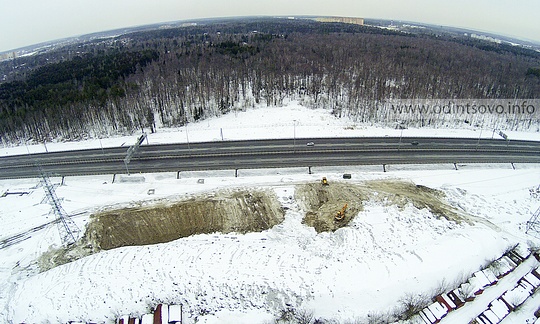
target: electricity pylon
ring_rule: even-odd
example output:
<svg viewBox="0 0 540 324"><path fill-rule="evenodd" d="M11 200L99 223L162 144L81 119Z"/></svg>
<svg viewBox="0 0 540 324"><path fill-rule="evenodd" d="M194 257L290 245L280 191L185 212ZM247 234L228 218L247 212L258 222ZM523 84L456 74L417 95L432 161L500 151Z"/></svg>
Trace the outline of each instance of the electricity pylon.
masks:
<svg viewBox="0 0 540 324"><path fill-rule="evenodd" d="M80 230L63 208L56 194L54 185L51 182L47 174L41 172L43 186L45 191L46 197L48 201L52 208L52 211L56 216L59 233L63 244L68 245L75 243L79 237L80 233Z"/></svg>
<svg viewBox="0 0 540 324"><path fill-rule="evenodd" d="M526 233L532 235L536 237L540 237L540 206L533 215L529 221L527 221L526 228Z"/></svg>

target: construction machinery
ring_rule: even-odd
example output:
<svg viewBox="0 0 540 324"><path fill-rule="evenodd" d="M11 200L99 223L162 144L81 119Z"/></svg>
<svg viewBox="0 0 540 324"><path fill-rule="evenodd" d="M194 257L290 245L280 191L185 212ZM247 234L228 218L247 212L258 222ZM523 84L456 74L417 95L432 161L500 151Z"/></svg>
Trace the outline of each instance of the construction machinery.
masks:
<svg viewBox="0 0 540 324"><path fill-rule="evenodd" d="M329 184L326 177L323 177L321 182L323 186L324 185L327 186L328 184L329 186Z"/></svg>
<svg viewBox="0 0 540 324"><path fill-rule="evenodd" d="M346 210L348 206L348 204L346 203L341 210L336 213L335 218L336 221L340 221L344 219L345 217Z"/></svg>

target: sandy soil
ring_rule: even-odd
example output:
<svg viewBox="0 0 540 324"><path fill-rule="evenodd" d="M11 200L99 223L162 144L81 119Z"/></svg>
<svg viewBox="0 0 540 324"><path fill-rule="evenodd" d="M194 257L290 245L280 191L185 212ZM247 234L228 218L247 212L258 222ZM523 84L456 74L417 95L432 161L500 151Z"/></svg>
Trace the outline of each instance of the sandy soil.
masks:
<svg viewBox="0 0 540 324"><path fill-rule="evenodd" d="M330 183L326 186L321 183L308 183L297 186L296 193L296 198L306 211L304 221L306 225L314 227L317 232L334 231L347 225L363 208L363 202L370 200L381 201L388 205L396 205L401 208L410 203L419 209L426 208L436 215L460 223L464 218L452 207L445 202L445 196L443 192L423 186L401 181L383 180L385 181L369 181L362 184L351 184L344 181ZM347 204L344 220L336 220L336 213L341 210Z"/></svg>
<svg viewBox="0 0 540 324"><path fill-rule="evenodd" d="M92 215L83 238L73 245L59 250L53 250L46 253L39 259L40 269L44 271L59 265L67 263L102 250L108 250L124 246L136 246L169 242L180 238L198 234L205 234L217 232L226 233L234 232L243 233L266 230L283 221L284 217L284 212L273 191L256 190L242 190L220 191L169 204L163 204L106 211Z"/></svg>
<svg viewBox="0 0 540 324"><path fill-rule="evenodd" d="M124 246L135 246L162 243L197 234L222 233L246 233L266 230L282 222L285 214L273 190L243 189L219 191L168 204L160 203L153 205L104 211L93 215L83 238L73 245L63 249L47 251L38 261L42 272L59 265L67 263L103 250L108 250ZM364 202L371 200L380 201L388 205L396 205L402 209L409 203L420 209L426 208L436 215L458 223L466 219L444 201L444 192L403 181L383 180L385 181L370 181L360 184L352 184L345 181L332 182L327 185L317 182L297 185L295 192L295 199L306 212L303 223L314 228L318 233L332 231L344 227L363 210ZM346 206L345 215L341 220L336 219L336 214Z"/></svg>

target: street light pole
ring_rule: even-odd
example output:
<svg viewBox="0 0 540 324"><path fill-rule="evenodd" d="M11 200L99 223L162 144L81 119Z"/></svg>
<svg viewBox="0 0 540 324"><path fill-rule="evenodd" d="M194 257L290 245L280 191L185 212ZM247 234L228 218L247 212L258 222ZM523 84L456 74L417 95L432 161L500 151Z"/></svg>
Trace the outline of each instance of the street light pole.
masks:
<svg viewBox="0 0 540 324"><path fill-rule="evenodd" d="M129 177L130 174L128 166L128 162L124 161L127 174Z"/></svg>
<svg viewBox="0 0 540 324"><path fill-rule="evenodd" d="M402 139L403 127L400 132L400 135L398 147L398 151L400 151L401 143L402 143Z"/></svg>
<svg viewBox="0 0 540 324"><path fill-rule="evenodd" d="M189 151L190 149L189 139L188 130L188 125L187 123L185 124L186 136L188 148Z"/></svg>
<svg viewBox="0 0 540 324"><path fill-rule="evenodd" d="M103 155L104 153L104 151L102 143L101 138L99 138L100 145L102 153Z"/></svg>
<svg viewBox="0 0 540 324"><path fill-rule="evenodd" d="M484 118L482 118L481 130L480 133L479 137L477 141L476 148L477 151L478 149L481 138L483 130L484 122Z"/></svg>
<svg viewBox="0 0 540 324"><path fill-rule="evenodd" d="M477 142L476 146L476 150L478 150L478 148L482 134L483 129L481 128L480 134L478 139Z"/></svg>
<svg viewBox="0 0 540 324"><path fill-rule="evenodd" d="M293 152L295 152L296 144L296 120L293 120Z"/></svg>

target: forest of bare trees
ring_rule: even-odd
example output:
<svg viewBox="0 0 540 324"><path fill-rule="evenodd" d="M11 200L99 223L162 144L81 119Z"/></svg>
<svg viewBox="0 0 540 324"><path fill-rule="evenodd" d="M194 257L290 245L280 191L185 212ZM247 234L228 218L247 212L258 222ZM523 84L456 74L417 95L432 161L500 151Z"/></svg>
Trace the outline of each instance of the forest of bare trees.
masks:
<svg viewBox="0 0 540 324"><path fill-rule="evenodd" d="M478 118L482 118L483 127L540 131L540 106L534 113L473 116L423 115L415 112L395 114L386 102L397 99L540 99L540 53L520 48L437 35L411 35L370 27L299 20L260 19L252 21L231 21L223 23L133 33L110 39L69 46L59 50L55 59L41 65L39 57L22 58L2 63L0 73L7 80L0 84L0 139L6 145L32 140L41 141L76 139L134 133L143 129L156 130L156 124L161 127L178 126L189 122L261 105L278 106L289 100L297 100L307 107L328 109L335 116L348 117L360 123L387 125L405 124L409 127L459 127L464 123L478 123Z"/></svg>

